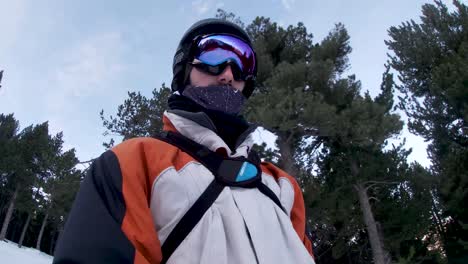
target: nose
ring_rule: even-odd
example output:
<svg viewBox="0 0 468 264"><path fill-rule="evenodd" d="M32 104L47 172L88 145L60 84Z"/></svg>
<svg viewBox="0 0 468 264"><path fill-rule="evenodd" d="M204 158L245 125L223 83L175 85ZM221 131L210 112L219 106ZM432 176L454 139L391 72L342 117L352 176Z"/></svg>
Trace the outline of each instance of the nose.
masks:
<svg viewBox="0 0 468 264"><path fill-rule="evenodd" d="M228 85L231 86L234 80L234 79L231 67L229 64L224 71L220 74L217 77L219 83L224 85Z"/></svg>

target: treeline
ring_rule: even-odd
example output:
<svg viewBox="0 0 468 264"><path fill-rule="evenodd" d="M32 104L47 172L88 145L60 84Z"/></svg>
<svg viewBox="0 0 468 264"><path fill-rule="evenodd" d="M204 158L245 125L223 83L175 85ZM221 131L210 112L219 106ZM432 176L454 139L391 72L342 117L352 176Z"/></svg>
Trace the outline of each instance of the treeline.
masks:
<svg viewBox="0 0 468 264"><path fill-rule="evenodd" d="M323 40L315 41L302 22L285 28L265 17L258 17L247 25L234 14L219 10L216 17L230 20L244 27L253 40L259 61L258 88L249 101L244 113L248 120L259 123L277 136L277 150L266 149L265 145L256 147L265 160L272 161L297 178L302 187L306 202L308 222L317 263L468 263L468 211L465 205L468 194L468 7L456 0L452 12L440 1L422 6L421 22L407 21L388 30L389 39L386 43L390 52L380 87L363 87L354 75L349 75L350 38L344 25L338 23ZM17 123L11 115L2 115L0 138L0 169L1 183L0 218L10 222L6 238L18 242L26 229L24 244L35 245L42 239L42 250L50 252L64 222L82 173L75 169L77 161L72 150L65 152L61 151L62 135L48 136L47 124L28 127L19 132ZM138 92L128 92L128 98L118 107L116 116L108 116L102 111L100 115L107 133L120 135L125 140L135 137L152 135L162 129L162 114L167 108L167 99L171 92L164 84L147 97ZM432 164L429 169L408 161L411 146L389 144L390 140L400 136L404 123L399 113L407 114L409 130L429 141L428 151ZM374 98L363 89L377 89L381 92ZM105 146L112 147L115 143L112 138Z"/></svg>
<svg viewBox="0 0 468 264"><path fill-rule="evenodd" d="M52 254L57 239L64 225L69 210L80 183L82 174L76 167L78 161L74 149L63 151L63 134L50 135L47 122L36 125L31 125L20 130L19 121L15 119L14 114L0 114L0 221L1 227L0 240L7 239L18 243L18 246L34 247L47 253Z"/></svg>

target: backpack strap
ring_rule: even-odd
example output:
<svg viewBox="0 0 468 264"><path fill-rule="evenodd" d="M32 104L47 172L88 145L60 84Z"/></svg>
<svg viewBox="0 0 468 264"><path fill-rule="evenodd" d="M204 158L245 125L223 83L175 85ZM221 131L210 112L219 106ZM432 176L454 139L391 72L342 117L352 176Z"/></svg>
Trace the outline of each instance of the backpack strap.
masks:
<svg viewBox="0 0 468 264"><path fill-rule="evenodd" d="M163 244L162 249L163 258L161 264L166 263L172 254L198 223L206 212L219 196L226 186L230 186L248 188L256 188L270 199L286 213L286 212L277 196L266 185L261 182L261 169L259 165L260 161L257 154L252 151L249 155L249 159L243 158L224 158L204 146L176 133L166 131L155 137L177 147L191 156L201 163L212 172L215 178L197 200L176 225Z"/></svg>
<svg viewBox="0 0 468 264"><path fill-rule="evenodd" d="M258 185L257 186L260 192L261 192L272 200L277 206L281 208L283 212L287 213L285 209L276 195L269 187L261 182L260 181ZM249 153L249 160L256 164L260 164L261 160L257 152L256 152L252 150Z"/></svg>
<svg viewBox="0 0 468 264"><path fill-rule="evenodd" d="M165 131L157 138L170 144L174 145L194 158L206 167L214 175L216 180L227 186L249 188L256 188L261 182L261 175L262 173L259 164L255 164L244 157L232 158L222 157L221 155L210 150L206 147L191 140L177 133Z"/></svg>
<svg viewBox="0 0 468 264"><path fill-rule="evenodd" d="M283 212L284 212L288 215L286 210L285 209L282 205L279 199L273 191L266 185L262 183L260 183L257 187L259 191L272 200L277 206L281 208Z"/></svg>
<svg viewBox="0 0 468 264"><path fill-rule="evenodd" d="M163 258L161 264L166 263L169 258L172 254L198 223L201 219L205 213L211 206L222 192L225 186L221 184L214 179L207 188L192 206L185 214L177 224L171 232L161 247L162 253Z"/></svg>

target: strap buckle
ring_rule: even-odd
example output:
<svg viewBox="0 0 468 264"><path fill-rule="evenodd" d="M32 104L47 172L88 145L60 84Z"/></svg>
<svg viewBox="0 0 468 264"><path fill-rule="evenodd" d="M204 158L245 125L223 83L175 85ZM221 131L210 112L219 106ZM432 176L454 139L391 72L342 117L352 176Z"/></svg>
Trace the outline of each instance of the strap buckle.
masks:
<svg viewBox="0 0 468 264"><path fill-rule="evenodd" d="M219 166L216 174L215 175L216 180L222 183L227 186L248 188L252 188L256 187L261 181L261 171L258 166L257 166L245 159L238 160L230 159L224 159Z"/></svg>

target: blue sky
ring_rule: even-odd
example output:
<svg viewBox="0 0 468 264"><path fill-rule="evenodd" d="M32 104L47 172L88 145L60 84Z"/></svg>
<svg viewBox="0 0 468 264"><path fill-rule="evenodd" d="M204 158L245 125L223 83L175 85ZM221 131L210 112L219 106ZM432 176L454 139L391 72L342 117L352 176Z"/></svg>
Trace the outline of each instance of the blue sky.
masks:
<svg viewBox="0 0 468 264"><path fill-rule="evenodd" d="M107 114L114 114L118 105L126 98L127 91L140 91L147 96L164 82L169 85L172 77L171 68L173 55L180 37L191 24L199 19L214 16L218 7L236 14L248 25L256 16L268 17L284 26L303 22L310 33L314 34L314 42L319 42L338 21L344 23L350 34L353 51L351 55L349 74L354 73L362 83L363 91L368 90L374 97L378 92L387 52L384 42L389 27L410 19L419 20L422 4L432 1L414 0L362 0L350 1L286 0L228 1L224 0L144 1L66 1L0 0L0 69L5 70L0 97L0 113L14 113L23 128L28 125L48 121L53 133L64 131L65 148L76 148L80 160L87 160L103 152L102 142L108 140L101 134L105 131L98 115L103 108ZM414 149L411 159L428 166L424 141L406 132L401 135L407 138L407 146Z"/></svg>

